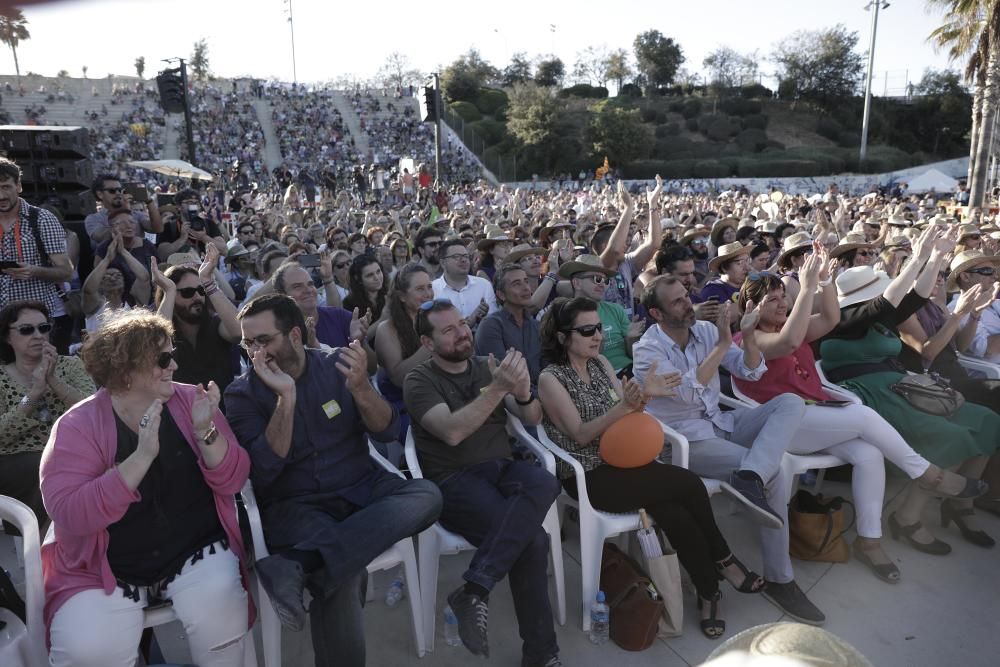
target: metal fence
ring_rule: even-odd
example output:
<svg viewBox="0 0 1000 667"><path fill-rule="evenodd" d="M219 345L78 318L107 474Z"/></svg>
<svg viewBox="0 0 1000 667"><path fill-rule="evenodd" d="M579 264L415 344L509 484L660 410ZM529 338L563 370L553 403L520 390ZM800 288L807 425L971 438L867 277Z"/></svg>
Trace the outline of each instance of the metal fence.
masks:
<svg viewBox="0 0 1000 667"><path fill-rule="evenodd" d="M515 155L500 155L493 151L488 151L488 147L485 141L473 127L446 105L442 105L444 122L455 132L468 149L476 155L482 163L495 177L500 182L508 182L517 181L517 161Z"/></svg>

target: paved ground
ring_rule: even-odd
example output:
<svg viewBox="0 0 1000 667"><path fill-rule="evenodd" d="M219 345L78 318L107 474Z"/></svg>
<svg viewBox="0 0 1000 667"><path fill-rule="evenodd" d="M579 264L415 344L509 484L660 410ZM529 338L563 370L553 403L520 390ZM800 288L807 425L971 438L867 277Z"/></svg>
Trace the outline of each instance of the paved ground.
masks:
<svg viewBox="0 0 1000 667"><path fill-rule="evenodd" d="M951 543L955 551L947 557L928 556L890 539L885 546L902 571L902 581L894 586L881 582L857 561L834 565L794 561L798 582L829 617L825 627L858 647L878 667L938 667L945 664L966 667L996 667L996 631L1000 605L1000 578L995 574L1000 550L979 548L963 541L954 527L943 531L935 519L937 503L931 503L924 518L935 534ZM611 644L600 647L591 645L580 628L580 569L575 524L569 524L570 539L564 544L567 592L567 625L557 629L565 665L597 665L670 667L700 664L716 645L699 632L693 594L688 590L685 601L685 632L682 637L658 642L642 653L628 653ZM425 667L448 667L479 663L462 647L450 647L443 643L440 621L435 650L422 659L416 658L406 600L390 610L381 602L391 576L383 571L372 578L376 596L366 609L368 664L381 666L418 665ZM490 619L491 659L483 664L519 665L520 649L508 587L502 583L491 598ZM727 637L751 626L781 619L781 613L761 597L737 594L724 584ZM716 499L716 515L733 548L751 568L760 565L754 527L739 513L731 514L728 501ZM309 667L313 660L308 629L299 634L283 633L283 665ZM470 554L443 557L438 598L438 614L446 594L457 585ZM157 631L168 659L183 663L188 657L181 626L172 624ZM0 538L0 563L19 576L8 538ZM984 516L981 525L996 537L1000 537L1000 517ZM885 516L891 511L902 484L891 481ZM848 485L827 482L824 492L849 495Z"/></svg>

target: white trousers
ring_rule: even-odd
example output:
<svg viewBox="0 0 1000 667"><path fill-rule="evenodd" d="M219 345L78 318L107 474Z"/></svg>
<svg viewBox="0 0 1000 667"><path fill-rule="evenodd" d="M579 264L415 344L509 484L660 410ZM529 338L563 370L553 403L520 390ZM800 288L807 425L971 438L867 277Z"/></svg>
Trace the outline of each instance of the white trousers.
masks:
<svg viewBox="0 0 1000 667"><path fill-rule="evenodd" d="M201 667L241 667L244 663L244 646L248 633L248 609L247 594L241 583L238 560L232 552L216 543L214 555L205 548L204 557L194 564L186 563L182 571L164 590L163 597L172 601L172 608L185 629L193 662ZM119 586L109 595L98 589L83 590L65 602L55 614L50 627L50 666L55 667L133 667L136 661L147 601L147 588L139 587L139 601L126 597Z"/></svg>
<svg viewBox="0 0 1000 667"><path fill-rule="evenodd" d="M829 453L853 465L852 488L857 514L857 535L868 538L881 538L881 517L885 485L884 459L888 459L912 479L921 476L931 464L911 448L893 426L868 406L853 404L845 407L828 407L807 405L801 424L787 449L792 454Z"/></svg>

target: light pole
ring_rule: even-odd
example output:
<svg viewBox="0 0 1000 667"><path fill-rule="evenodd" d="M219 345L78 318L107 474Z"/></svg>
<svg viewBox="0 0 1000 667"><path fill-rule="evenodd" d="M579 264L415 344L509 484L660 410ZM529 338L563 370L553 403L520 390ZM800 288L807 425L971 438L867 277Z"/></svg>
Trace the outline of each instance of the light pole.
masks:
<svg viewBox="0 0 1000 667"><path fill-rule="evenodd" d="M292 5L292 0L285 0L287 5L288 17L287 21L289 23L291 39L292 60L293 70L293 82L297 84L297 75L295 49L294 28Z"/></svg>
<svg viewBox="0 0 1000 667"><path fill-rule="evenodd" d="M862 131L860 147L860 162L864 161L866 157L871 101L871 91L873 71L874 55L879 9L887 9L891 5L883 0L871 0L863 9L872 12L871 32L865 88L865 96Z"/></svg>

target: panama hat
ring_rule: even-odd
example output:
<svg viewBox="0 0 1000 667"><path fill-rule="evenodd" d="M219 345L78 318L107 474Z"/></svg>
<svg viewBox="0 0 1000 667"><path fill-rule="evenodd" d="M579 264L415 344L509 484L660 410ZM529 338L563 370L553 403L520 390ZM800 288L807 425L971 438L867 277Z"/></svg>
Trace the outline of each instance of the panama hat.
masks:
<svg viewBox="0 0 1000 667"><path fill-rule="evenodd" d="M788 256L794 252L803 248L811 248L812 244L812 239L807 232L802 231L794 233L785 238L783 244L782 251L775 259L775 265L780 266Z"/></svg>
<svg viewBox="0 0 1000 667"><path fill-rule="evenodd" d="M731 229L735 230L737 227L738 221L735 217L727 216L715 222L712 227L710 233L710 239L715 246L718 247L722 245L722 235L726 229Z"/></svg>
<svg viewBox="0 0 1000 667"><path fill-rule="evenodd" d="M567 279L571 279L575 274L583 272L597 272L602 273L607 276L613 276L617 274L617 270L609 269L604 266L600 257L596 255L584 254L571 261L565 263L558 269L558 275L562 278Z"/></svg>
<svg viewBox="0 0 1000 667"><path fill-rule="evenodd" d="M487 251L493 247L496 243L507 242L513 241L502 229L497 226L491 225L487 225L486 238L477 243L477 248L482 251Z"/></svg>
<svg viewBox="0 0 1000 667"><path fill-rule="evenodd" d="M870 266L860 266L847 269L840 274L836 280L838 295L838 303L841 308L870 300L882 294L893 280L886 272L876 271Z"/></svg>
<svg viewBox="0 0 1000 667"><path fill-rule="evenodd" d="M698 224L684 233L680 241L681 244L688 245L696 238L701 237L708 237L710 234L710 230L706 227L704 225Z"/></svg>
<svg viewBox="0 0 1000 667"><path fill-rule="evenodd" d="M515 246L502 262L505 264L510 264L518 262L525 257L531 255L539 255L543 256L547 254L546 249L532 246L526 243Z"/></svg>
<svg viewBox="0 0 1000 667"><path fill-rule="evenodd" d="M708 656L709 661L706 665L714 664L714 660L728 654L738 654L756 658L786 658L780 664L789 664L831 667L872 667L872 663L855 648L835 635L821 628L800 623L781 622L759 625L745 630L730 638ZM745 664L741 661L733 664Z"/></svg>
<svg viewBox="0 0 1000 667"><path fill-rule="evenodd" d="M969 236L981 236L981 230L976 225L972 224L963 224L959 226L959 241Z"/></svg>
<svg viewBox="0 0 1000 667"><path fill-rule="evenodd" d="M753 248L751 245L744 245L738 241L732 243L723 245L719 250L718 255L710 260L708 264L709 271L714 272L718 271L719 266L726 262L749 254Z"/></svg>
<svg viewBox="0 0 1000 667"><path fill-rule="evenodd" d="M169 255L165 263L167 266L190 265L200 266L202 260L197 254L191 251L186 252L180 252Z"/></svg>
<svg viewBox="0 0 1000 667"><path fill-rule="evenodd" d="M571 229L576 226L566 221L553 219L548 221L539 233L539 241L544 244L548 243L548 238L550 234L558 229Z"/></svg>
<svg viewBox="0 0 1000 667"><path fill-rule="evenodd" d="M829 255L832 260L848 252L862 248L873 248L872 244L867 242L863 234L852 232L846 235L838 244L837 246L830 250Z"/></svg>
<svg viewBox="0 0 1000 667"><path fill-rule="evenodd" d="M912 225L912 221L908 220L900 215L890 215L887 221L887 224L895 226L899 226L908 227Z"/></svg>
<svg viewBox="0 0 1000 667"><path fill-rule="evenodd" d="M949 266L949 274L946 285L947 291L955 291L958 289L957 282L958 275L967 270L984 265L1000 266L1000 257L986 255L978 250L968 250L960 253L953 258Z"/></svg>

